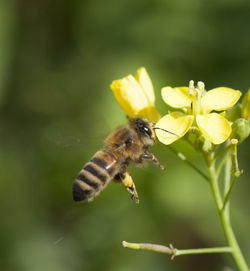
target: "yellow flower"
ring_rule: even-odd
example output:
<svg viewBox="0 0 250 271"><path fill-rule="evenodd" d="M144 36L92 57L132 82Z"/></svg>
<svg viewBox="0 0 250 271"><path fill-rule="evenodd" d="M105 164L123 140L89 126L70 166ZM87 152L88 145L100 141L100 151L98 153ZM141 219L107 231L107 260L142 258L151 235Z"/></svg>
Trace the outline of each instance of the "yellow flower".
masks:
<svg viewBox="0 0 250 271"><path fill-rule="evenodd" d="M138 116L145 118L152 122L156 122L160 119L160 115L155 106L155 97L153 88L151 80L145 68L141 67L136 72L135 76L129 75L121 79L113 81L110 87L113 92L115 97L119 104L129 117L132 118Z"/></svg>
<svg viewBox="0 0 250 271"><path fill-rule="evenodd" d="M194 87L194 82L190 81L189 87L177 87L179 88L164 87L161 92L163 100L170 106L174 108L180 109L184 112L173 112L166 115L159 120L156 126L163 129L168 130L178 135L178 137L167 133L161 130L156 130L157 138L163 143L167 145L172 143L185 135L189 130L193 126L197 127L213 144L222 144L230 135L232 130L230 124L224 117L223 111L221 114L211 111L221 111L229 109L237 102L241 95L240 91L225 87L218 87L207 92L205 91L203 82L198 82L197 88Z"/></svg>

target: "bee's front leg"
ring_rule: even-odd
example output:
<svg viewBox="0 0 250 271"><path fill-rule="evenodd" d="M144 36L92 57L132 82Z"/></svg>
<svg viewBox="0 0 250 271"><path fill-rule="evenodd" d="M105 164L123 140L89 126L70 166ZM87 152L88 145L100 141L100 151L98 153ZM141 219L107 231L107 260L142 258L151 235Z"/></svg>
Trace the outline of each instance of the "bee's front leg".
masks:
<svg viewBox="0 0 250 271"><path fill-rule="evenodd" d="M164 166L160 164L160 163L156 157L151 153L146 153L148 152L144 153L140 156L139 160L150 160L158 166L163 170L164 168Z"/></svg>
<svg viewBox="0 0 250 271"><path fill-rule="evenodd" d="M130 176L128 172L124 172L126 173L118 173L114 178L115 181L119 181L123 183L123 184L129 193L133 194L132 195L131 199L134 200L138 204L139 202L139 198L137 193L136 188L131 176Z"/></svg>

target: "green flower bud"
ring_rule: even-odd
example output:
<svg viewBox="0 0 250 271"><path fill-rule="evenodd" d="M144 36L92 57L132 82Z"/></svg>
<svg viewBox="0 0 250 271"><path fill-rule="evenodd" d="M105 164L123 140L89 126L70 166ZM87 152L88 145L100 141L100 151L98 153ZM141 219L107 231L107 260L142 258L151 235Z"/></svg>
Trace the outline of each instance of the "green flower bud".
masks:
<svg viewBox="0 0 250 271"><path fill-rule="evenodd" d="M235 121L232 126L232 132L230 137L233 138L237 139L239 142L240 143L242 142L249 136L250 132L250 125L248 120L241 118Z"/></svg>
<svg viewBox="0 0 250 271"><path fill-rule="evenodd" d="M225 116L228 120L232 122L239 118L241 118L241 113L242 115L241 110L242 110L241 108L241 104L238 104L236 105L232 108L228 110L227 111Z"/></svg>
<svg viewBox="0 0 250 271"><path fill-rule="evenodd" d="M247 120L250 121L250 88L247 93L244 96L242 103L242 107L241 114L242 112L242 117Z"/></svg>

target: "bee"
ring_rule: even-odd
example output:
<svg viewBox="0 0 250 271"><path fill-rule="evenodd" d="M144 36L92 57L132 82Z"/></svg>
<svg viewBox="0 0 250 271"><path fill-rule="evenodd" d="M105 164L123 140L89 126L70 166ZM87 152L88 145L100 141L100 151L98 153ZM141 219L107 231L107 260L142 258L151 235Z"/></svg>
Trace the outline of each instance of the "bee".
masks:
<svg viewBox="0 0 250 271"><path fill-rule="evenodd" d="M119 127L110 134L104 141L105 145L103 149L95 153L91 160L84 165L73 184L73 197L74 201L83 201L85 200L90 201L100 193L108 184L111 180L122 183L128 191L128 192L132 194L131 198L135 200L136 203L139 203L139 200L135 185L131 177L128 172L128 168L131 161L137 164L142 164L146 160L150 160L162 169L164 168L153 154L148 151L150 147L155 144L155 134L154 129L160 129L152 126L154 125L145 119L138 117L129 120L129 125Z"/></svg>

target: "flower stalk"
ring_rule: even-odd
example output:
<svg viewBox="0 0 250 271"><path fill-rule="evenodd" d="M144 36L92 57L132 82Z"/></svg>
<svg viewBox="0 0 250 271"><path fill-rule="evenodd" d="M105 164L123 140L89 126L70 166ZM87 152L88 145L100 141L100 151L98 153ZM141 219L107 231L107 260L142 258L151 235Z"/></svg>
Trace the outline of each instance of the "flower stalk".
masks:
<svg viewBox="0 0 250 271"><path fill-rule="evenodd" d="M126 248L135 249L140 250L138 249L144 250L148 250L156 252L163 253L170 255L172 260L173 258L177 256L187 255L196 254L203 254L222 253L232 253L232 248L230 247L218 247L206 248L188 249L184 249L180 250L174 247L170 243L169 247L161 245L156 244L144 243L132 243L124 241L123 240L122 245L122 246Z"/></svg>
<svg viewBox="0 0 250 271"><path fill-rule="evenodd" d="M208 168L210 180L210 185L212 193L220 220L224 233L228 243L229 247L233 249L231 253L237 266L239 270L244 271L249 271L248 267L239 246L231 225L229 214L229 208L224 208L226 203L225 199L223 203L218 183L218 175L216 174L215 165L215 161L213 155L214 154L209 154L210 157L205 160L209 161L208 164Z"/></svg>

